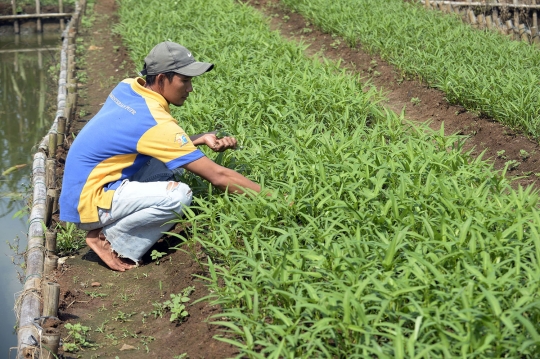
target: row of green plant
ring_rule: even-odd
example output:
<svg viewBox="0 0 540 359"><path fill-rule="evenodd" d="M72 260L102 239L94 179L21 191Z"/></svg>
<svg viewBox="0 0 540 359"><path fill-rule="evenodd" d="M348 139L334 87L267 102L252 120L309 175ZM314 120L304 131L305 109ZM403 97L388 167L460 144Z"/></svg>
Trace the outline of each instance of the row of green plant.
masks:
<svg viewBox="0 0 540 359"><path fill-rule="evenodd" d="M451 103L458 103L470 110L477 111L506 125L521 129L535 138L540 137L540 52L530 44L513 41L495 32L474 30L456 15L427 10L417 2L398 0L379 1L375 0L281 0L288 6L306 17L325 31L344 37L351 47L360 43L367 49L376 52L403 71L421 78L434 87L441 89Z"/></svg>
<svg viewBox="0 0 540 359"><path fill-rule="evenodd" d="M396 114L380 106L381 95L332 63L309 59L303 55L303 47L283 40L252 7L233 0L183 0L181 9L175 0L121 0L120 12L121 24L115 30L122 35L135 63L142 65L145 55L156 43L168 39L189 47L197 60L216 63L214 71L194 79L194 92L184 107L172 111L188 134L218 128L237 136L243 149L219 154L207 153L217 162L240 171L262 185L272 195L234 196L216 192L209 184L189 174L184 178L194 190L195 200L182 220L191 222L186 240L201 243L208 254L209 283L215 300L224 310L213 320L229 329L221 339L239 347L239 357L267 358L346 358L535 357L540 351L537 324L540 319L540 216L537 193L530 188L512 190L503 174L494 172L489 164L462 151L462 138L404 124L403 114ZM396 1L388 1L388 13Z"/></svg>

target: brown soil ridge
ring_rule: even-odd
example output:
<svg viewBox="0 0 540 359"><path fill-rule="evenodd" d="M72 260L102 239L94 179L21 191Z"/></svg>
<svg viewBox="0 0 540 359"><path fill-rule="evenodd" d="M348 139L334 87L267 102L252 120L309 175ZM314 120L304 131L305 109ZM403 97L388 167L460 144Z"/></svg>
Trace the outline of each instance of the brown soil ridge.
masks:
<svg viewBox="0 0 540 359"><path fill-rule="evenodd" d="M61 288L59 312L61 335L65 343L74 343L74 338L69 336L65 324L79 324L91 328L86 335L88 346L80 345L77 352L58 352L64 358L175 358L233 358L238 352L237 348L213 337L226 335L221 327L212 324L212 316L220 313L220 307L209 304L208 300L192 303L211 294L204 278L209 276L204 266L206 255L200 246L192 243L186 244L174 236L166 236L150 250L156 250L164 255L158 260L152 260L149 253L143 259L144 263L138 267L122 273L112 271L87 247L81 250L79 254L68 258L61 268L49 279L59 283ZM116 0L96 0L94 8L94 24L89 28L82 28L78 35L77 47L84 50L77 63L78 91L79 96L75 113L71 121L66 149L60 149L57 155L59 159L58 178L62 177L67 150L74 137L101 107L110 91L124 78L135 76L140 66L131 62L119 36L113 35L112 28L118 21ZM179 322L170 322L171 313L167 311L160 312L157 305L171 299L170 295L181 293L187 286L194 289L186 306L189 316ZM54 215L52 228L58 223L58 215ZM182 229L178 226L171 232L180 233ZM180 250L170 248L177 246Z"/></svg>
<svg viewBox="0 0 540 359"><path fill-rule="evenodd" d="M467 111L462 106L449 104L442 91L429 87L424 83L407 76L379 56L364 49L360 43L354 48L350 48L344 39L324 32L297 13L290 10L278 0L248 0L249 4L260 11L269 18L271 29L279 31L283 38L309 45L306 53L310 56L320 56L336 61L341 60L341 67L359 74L372 84L384 92L388 99L384 105L399 114L405 108L405 118L414 121L428 123L432 129L439 130L444 121L445 134L459 134L468 137L464 150L473 150L472 155L477 156L485 151L483 158L491 161L495 169L502 170L508 161L516 161L517 167L508 170L507 176L515 179L514 184L523 186L534 185L537 189L540 185L540 145L518 130L511 129L489 118L482 117Z"/></svg>

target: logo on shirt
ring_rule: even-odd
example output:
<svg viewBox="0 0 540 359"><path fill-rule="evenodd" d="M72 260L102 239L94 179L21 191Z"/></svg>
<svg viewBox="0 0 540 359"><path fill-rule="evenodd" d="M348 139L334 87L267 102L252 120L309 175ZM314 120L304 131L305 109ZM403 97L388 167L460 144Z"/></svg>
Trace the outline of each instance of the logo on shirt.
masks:
<svg viewBox="0 0 540 359"><path fill-rule="evenodd" d="M177 142L180 146L181 147L189 143L189 138L185 135L187 134L177 133L175 137L175 142Z"/></svg>

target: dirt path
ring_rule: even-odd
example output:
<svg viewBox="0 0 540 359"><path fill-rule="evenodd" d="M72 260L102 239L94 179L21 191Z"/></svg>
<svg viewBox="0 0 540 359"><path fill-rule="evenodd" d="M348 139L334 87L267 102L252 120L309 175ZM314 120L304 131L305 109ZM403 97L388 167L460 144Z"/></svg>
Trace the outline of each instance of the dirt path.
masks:
<svg viewBox="0 0 540 359"><path fill-rule="evenodd" d="M91 328L84 336L86 343L68 336L68 332L63 325L62 337L64 342L76 344L80 349L73 353L62 353L65 358L177 358L225 358L234 356L237 351L233 346L212 338L222 333L221 329L208 323L210 316L219 312L219 308L203 302L185 307L190 315L181 323L170 323L170 312L161 310L159 305L169 299L171 294L177 294L189 287L194 287L188 304L210 294L203 280L196 277L208 275L199 263L205 263L205 255L200 247L181 246L182 251L168 249L180 243L179 239L168 237L153 248L164 254L160 261L152 261L149 255L143 259L146 264L124 273L114 272L105 267L95 254L87 248L81 250L80 254L68 259L62 270L57 272L54 279L61 285L61 301L58 315L65 324L79 324ZM82 29L77 42L78 52L86 53L78 61L79 97L76 113L69 132L76 134L101 107L107 95L118 82L127 77L134 77L139 66L131 62L119 37L112 35L112 27L117 21L115 0L97 0L94 8L95 20L91 27ZM65 158L65 152L58 157Z"/></svg>
<svg viewBox="0 0 540 359"><path fill-rule="evenodd" d="M466 111L463 107L449 104L446 100L443 92L429 87L419 81L402 76L401 72L379 57L363 50L362 45L352 50L342 38L334 37L319 30L300 15L292 12L277 0L252 0L248 2L268 17L272 29L280 31L282 36L293 41L300 41L310 45L306 54L321 56L334 60L342 59L342 67L358 73L384 92L389 100L384 104L399 114L405 108L406 119L430 123L430 127L438 130L443 122L446 135L456 133L467 136L466 149L474 149L473 156L486 151L484 158L492 159L495 169L503 169L507 161L514 161L514 168L507 173L511 177L522 177L515 182L525 186L532 184L540 187L540 146L518 131L510 129L490 119Z"/></svg>

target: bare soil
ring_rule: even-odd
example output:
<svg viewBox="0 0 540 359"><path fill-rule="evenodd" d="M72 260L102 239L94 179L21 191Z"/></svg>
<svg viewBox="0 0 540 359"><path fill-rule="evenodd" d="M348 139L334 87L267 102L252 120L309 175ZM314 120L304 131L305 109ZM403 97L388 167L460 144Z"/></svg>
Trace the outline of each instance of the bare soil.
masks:
<svg viewBox="0 0 540 359"><path fill-rule="evenodd" d="M186 353L188 358L227 358L237 354L236 347L217 340L213 336L224 334L223 329L209 323L211 315L219 315L220 308L203 301L188 307L189 316L181 323L171 323L167 313L162 317L153 315L154 303L161 303L189 286L195 286L189 304L210 294L203 278L207 276L203 265L206 255L200 246L188 247L175 237L165 237L153 249L168 253L157 262L147 257L144 265L124 273L113 272L107 268L88 247L67 260L51 279L61 284L61 301L59 316L63 323L79 323L92 329L86 337L91 347L83 348L76 353L60 353L67 358L170 358ZM503 168L506 161L516 160L520 165L508 174L522 177L515 184L539 186L537 175L540 156L538 144L517 131L509 129L496 122L465 111L462 107L448 104L443 93L413 79L404 77L401 72L376 55L364 51L360 45L356 48L349 48L343 39L322 32L296 13L292 13L275 0L252 0L250 4L267 16L272 28L279 31L285 38L310 44L306 52L310 56L321 56L334 60L342 59L341 65L352 72L359 73L387 93L387 106L398 113L406 107L406 117L414 121L429 122L432 129L438 129L444 121L445 133L458 133L468 137L466 146L476 154L486 151L495 168ZM69 132L75 135L100 108L111 89L124 78L134 76L140 65L131 62L119 38L111 33L112 26L117 22L115 0L97 0L95 7L96 20L91 28L82 30L80 36L86 51L85 60L78 70L88 72L87 81L80 84L78 106ZM64 327L62 337L67 342L72 341ZM64 158L70 143L64 150L59 150L59 158ZM524 159L522 150L530 155ZM58 175L62 174L62 159ZM169 249L175 246L183 250Z"/></svg>
<svg viewBox="0 0 540 359"><path fill-rule="evenodd" d="M92 329L86 335L89 345L74 353L59 352L65 358L164 358L171 359L185 353L187 358L225 358L234 356L237 351L232 345L216 340L213 336L225 334L220 327L210 324L212 315L219 313L219 307L211 305L206 301L191 305L195 301L211 294L205 284L204 278L207 274L201 263L206 262L203 250L197 246L190 248L174 237L164 237L153 249L166 253L159 261L152 261L149 255L143 258L145 264L124 273L112 272L88 247L68 259L51 279L58 282L61 287L59 318L62 322L62 337L65 342L74 343L73 337L69 337L64 325L79 323ZM78 104L68 133L76 135L85 124L100 109L108 94L117 83L127 77L133 77L140 66L132 63L119 37L112 34L112 26L117 22L116 9L117 5L114 0L97 0L94 9L96 19L91 28L81 29L78 37L84 41L77 43L85 49L84 61L79 62L77 71L86 81L80 81ZM170 294L177 294L191 286L195 287L187 307L189 315L182 323L170 322L170 313L165 312L162 317L151 313L156 310L154 303L162 303L170 299ZM59 159L58 178L62 177L64 160L73 137L69 136L65 150L61 148L57 154ZM169 249L177 245L181 250Z"/></svg>

